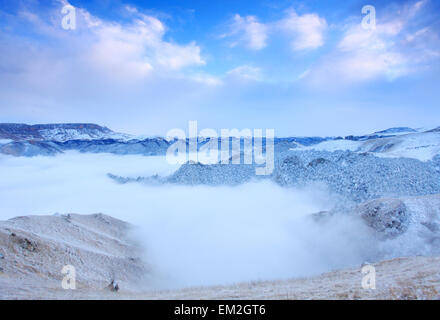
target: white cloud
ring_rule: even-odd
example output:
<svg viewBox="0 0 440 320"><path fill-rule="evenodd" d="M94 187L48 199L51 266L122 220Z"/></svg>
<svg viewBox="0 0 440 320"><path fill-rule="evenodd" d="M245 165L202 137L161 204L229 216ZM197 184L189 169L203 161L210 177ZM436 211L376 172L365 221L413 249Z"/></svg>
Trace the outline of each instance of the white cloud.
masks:
<svg viewBox="0 0 440 320"><path fill-rule="evenodd" d="M221 37L227 37L235 35L239 35L240 39L239 42L244 42L246 47L253 50L260 50L266 47L267 35L268 29L266 25L259 22L255 16L249 16L243 17L238 14L236 14L230 27L230 31ZM239 43L233 43L233 46L237 45Z"/></svg>
<svg viewBox="0 0 440 320"><path fill-rule="evenodd" d="M411 17L418 13L422 8L423 7L425 6L428 1L429 0L423 0L416 2L414 5L409 7L409 16Z"/></svg>
<svg viewBox="0 0 440 320"><path fill-rule="evenodd" d="M315 49L321 47L324 43L324 34L327 28L327 24L326 20L315 13L310 14L298 15L293 9L288 11L287 17L280 21L278 24L281 30L293 36L292 46L294 50Z"/></svg>
<svg viewBox="0 0 440 320"><path fill-rule="evenodd" d="M54 10L52 24L45 22L47 17L41 18L39 14L26 11L21 11L19 16L37 27L39 32L49 38L54 38L61 40L60 49L69 47L69 43L75 43L76 48L82 48L74 53L70 52L70 61L77 59L89 69L104 73L106 77L114 77L123 80L131 77L136 79L150 75L152 71L171 74L179 71L184 68L188 67L206 65L202 57L200 48L194 41L185 45L163 40L167 30L165 25L157 18L140 13L136 8L127 6L126 10L132 15L131 21L124 24L112 21L104 20L94 16L84 9L77 7L77 28L74 32L62 30L58 22L59 10ZM65 0L61 0L61 5L68 4Z"/></svg>
<svg viewBox="0 0 440 320"><path fill-rule="evenodd" d="M214 76L209 74L203 73L198 73L191 76L191 79L199 83L210 86L222 86L233 81L237 81L242 83L262 80L262 71L260 68L248 65L241 65L230 70L220 76Z"/></svg>
<svg viewBox="0 0 440 320"><path fill-rule="evenodd" d="M409 42L413 42L414 41L420 37L424 35L428 32L429 32L429 27L427 27L420 29L413 33L409 34L406 36L406 40Z"/></svg>
<svg viewBox="0 0 440 320"><path fill-rule="evenodd" d="M238 67L237 67L227 72L227 76L239 77L244 79L251 80L257 80L257 81L261 80L261 69L259 68L247 65L243 65Z"/></svg>
<svg viewBox="0 0 440 320"><path fill-rule="evenodd" d="M224 85L232 82L236 83L236 81L242 83L257 81L262 81L262 71L260 68L248 65L242 65L237 67L236 67L219 76L216 76L205 73L200 72L190 76L192 80L205 85L212 87L224 86Z"/></svg>
<svg viewBox="0 0 440 320"><path fill-rule="evenodd" d="M342 75L344 80L351 81L361 81L371 79L381 75L385 75L390 79L394 79L407 73L407 57L396 49L393 40L389 37L399 34L402 28L400 21L382 25L379 25L375 31L364 30L360 25L354 25L348 30L343 38L339 43L337 49L340 58L334 61L333 67L337 76Z"/></svg>
<svg viewBox="0 0 440 320"><path fill-rule="evenodd" d="M229 31L220 37L235 37L236 39L232 44L232 46L242 45L253 50L260 50L266 47L268 39L270 33L276 34L280 33L288 35L292 42L292 46L294 50L316 49L324 44L324 34L327 29L327 24L326 20L315 13L311 13L302 15L298 15L293 9L287 11L287 16L280 20L267 23L263 23L259 22L257 17L253 16L242 16L238 14L234 16L233 21L229 26Z"/></svg>
<svg viewBox="0 0 440 320"><path fill-rule="evenodd" d="M420 47L416 51L414 44L408 45L412 42L416 42L428 34L433 35L427 27L422 28L415 32L410 32L411 26L425 2L420 1L412 5L401 7L397 12L378 20L376 30L365 30L360 23L353 23L348 26L342 38L334 50L317 64L306 77L314 84L320 86L324 84L350 84L372 80L381 77L391 80L404 76L423 68L419 62L426 62L436 55L429 47L435 47L432 41L418 41Z"/></svg>
<svg viewBox="0 0 440 320"><path fill-rule="evenodd" d="M133 7L129 5L126 5L125 8L129 13L138 13L138 12L137 8Z"/></svg>
<svg viewBox="0 0 440 320"><path fill-rule="evenodd" d="M302 78L308 77L306 76L310 73L310 69L308 69L306 70L300 74L297 78L299 80L304 79Z"/></svg>
<svg viewBox="0 0 440 320"><path fill-rule="evenodd" d="M223 84L223 80L219 77L214 76L204 73L199 73L192 76L191 79L199 83L210 86L219 86Z"/></svg>
<svg viewBox="0 0 440 320"><path fill-rule="evenodd" d="M109 22L103 22L90 30L94 38L94 42L91 46L90 57L94 64L109 70L118 69L118 77L121 73L136 76L140 76L147 75L151 70L156 69L163 71L176 71L189 66L193 66L204 65L205 63L200 53L200 47L193 42L186 45L181 45L162 40L166 32L166 28L162 22L154 17L144 15L140 15L140 19L135 19L131 24L125 25Z"/></svg>

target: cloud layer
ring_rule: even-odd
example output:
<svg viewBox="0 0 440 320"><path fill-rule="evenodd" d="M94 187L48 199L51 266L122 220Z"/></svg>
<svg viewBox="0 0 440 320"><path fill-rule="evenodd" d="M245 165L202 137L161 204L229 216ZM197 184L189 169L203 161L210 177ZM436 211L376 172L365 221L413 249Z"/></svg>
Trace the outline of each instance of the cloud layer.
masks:
<svg viewBox="0 0 440 320"><path fill-rule="evenodd" d="M123 156L70 152L54 157L19 158L0 155L0 220L26 215L48 215L56 213L78 213L82 214L103 213L128 222L136 226L135 238L145 250L145 260L153 268L145 288L154 289L227 284L245 281L282 279L313 275L341 268L356 267L366 261L372 262L396 256L428 254L436 247L417 232L411 232L394 240L380 241L356 214L340 214L324 219L314 219L310 214L329 209L340 199L332 198L326 191L325 187L319 184L300 189L280 187L268 181L251 183L233 187L184 186L178 185L145 185L138 183L118 184L107 177L107 173L133 177L153 175L167 175L178 168L168 164L163 157Z"/></svg>
<svg viewBox="0 0 440 320"><path fill-rule="evenodd" d="M315 274L337 268L360 264L368 257L374 247L374 242L367 248L364 244L369 237L368 231L358 219L344 218L321 227L310 219L309 214L328 208L332 204L325 190L315 186L311 189L296 190L283 188L270 183L252 183L235 187L182 186L151 186L134 183L124 185L116 184L106 176L107 172L123 175L134 176L153 174L165 175L175 169L166 164L165 159L159 157L119 156L100 154L81 154L73 152L54 157L19 158L0 156L0 191L0 220L22 215L36 214L79 213L83 214L104 213L131 223L137 227L135 235L145 249L145 260L152 268L147 288L152 289L224 284L243 281L281 279ZM26 194L27 201L21 201Z"/></svg>

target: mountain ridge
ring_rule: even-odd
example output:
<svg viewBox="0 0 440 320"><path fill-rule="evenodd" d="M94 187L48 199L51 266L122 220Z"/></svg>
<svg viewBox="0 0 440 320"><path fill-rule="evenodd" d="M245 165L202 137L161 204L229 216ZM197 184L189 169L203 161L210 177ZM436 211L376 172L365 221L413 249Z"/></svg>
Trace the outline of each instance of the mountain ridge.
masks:
<svg viewBox="0 0 440 320"><path fill-rule="evenodd" d="M19 140L51 140L64 141L76 138L88 138L92 139L115 135L116 133L106 127L91 123L70 123L48 124L39 124L31 125L19 123L0 123L0 139L11 139L15 141Z"/></svg>
<svg viewBox="0 0 440 320"><path fill-rule="evenodd" d="M109 153L121 155L131 154L148 155L165 155L171 142L162 137L144 137L115 132L106 127L91 123L74 123L36 124L32 125L17 123L0 123L0 154L31 157L41 155L54 155L71 150L79 151L85 153ZM357 136L352 135L344 137L340 136L330 137L276 137L274 143L277 152L283 152L293 149L314 148L336 150L347 150L400 155L399 146L405 147L403 156L414 157L414 153L421 153L416 149L430 147L423 157L417 157L423 160L430 158L440 150L440 143L437 143L439 128L428 130L418 130L407 127L395 127L369 134ZM205 143L199 141L199 147ZM191 142L186 138L186 144ZM392 152L397 148L397 152Z"/></svg>
<svg viewBox="0 0 440 320"><path fill-rule="evenodd" d="M116 132L107 127L93 123L59 123L37 124L13 123L0 123L0 139L25 140L34 139L45 140L58 140L53 138L46 132L50 130L54 131L59 130L75 130L82 132L89 133L91 139L100 139L104 138L103 135L108 135L108 138L118 138L118 135L128 138L140 140L146 139L146 137L129 134ZM358 140L376 137L382 137L381 134L387 134L393 136L399 134L420 132L419 130L408 127L392 127L384 130L374 132L370 134L358 135L349 135L344 137L340 136L329 136L325 137L317 136L295 136L291 135L283 137L275 137L278 139L311 139L315 138L324 139L336 139ZM438 131L440 127L436 127L430 130L426 130L425 132L433 132ZM90 133L94 131L100 132L103 136L98 135L94 136ZM73 137L67 140L74 140L74 137Z"/></svg>

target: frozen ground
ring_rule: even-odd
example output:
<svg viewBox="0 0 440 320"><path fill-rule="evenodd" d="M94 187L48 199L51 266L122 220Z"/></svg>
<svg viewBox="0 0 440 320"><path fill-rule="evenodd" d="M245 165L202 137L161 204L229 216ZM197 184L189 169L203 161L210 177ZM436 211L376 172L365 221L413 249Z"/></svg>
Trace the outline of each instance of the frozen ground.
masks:
<svg viewBox="0 0 440 320"><path fill-rule="evenodd" d="M381 299L440 299L440 257L411 257L407 258L400 258L379 262L374 264L376 271L376 289L363 289L361 267L330 272L315 277L278 281L256 282L241 283L236 285L200 288L193 288L177 291L156 292L140 294L121 294L120 298L141 299L264 299Z"/></svg>
<svg viewBox="0 0 440 320"><path fill-rule="evenodd" d="M150 299L192 299L196 300L211 299L244 299L248 300L261 299L306 299L402 299L440 299L440 257L408 257L383 261L375 264L376 272L376 289L363 289L361 285L363 275L360 267L326 273L316 277L277 281L240 283L228 286L202 287L170 291L141 291L133 292L122 289L118 292L111 292L107 288L97 289L81 287L76 290L65 290L61 289L58 282L39 281L31 282L21 279L9 282L0 275L0 282L3 288L0 294L0 298L5 299Z"/></svg>

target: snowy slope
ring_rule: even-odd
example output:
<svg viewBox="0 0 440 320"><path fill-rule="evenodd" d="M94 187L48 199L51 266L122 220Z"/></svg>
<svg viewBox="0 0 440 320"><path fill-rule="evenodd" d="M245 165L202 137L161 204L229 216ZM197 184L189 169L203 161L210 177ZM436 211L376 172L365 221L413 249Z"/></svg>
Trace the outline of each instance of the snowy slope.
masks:
<svg viewBox="0 0 440 320"><path fill-rule="evenodd" d="M440 154L440 132L415 132L413 133L403 133L395 136L358 141L343 139L345 140L330 140L312 146L299 148L299 150L335 151L340 150L344 151L346 150L363 153L366 152L371 152L378 156L391 157L400 157L413 158L422 161L428 161L433 159L436 155Z"/></svg>
<svg viewBox="0 0 440 320"><path fill-rule="evenodd" d="M377 134L391 134L396 135L403 134L419 132L417 130L407 127L393 127L395 128L391 128L384 130L376 132L374 133Z"/></svg>
<svg viewBox="0 0 440 320"><path fill-rule="evenodd" d="M148 268L141 260L141 249L131 239L128 235L131 226L124 222L102 214L84 215L69 214L67 215L41 216L24 216L0 222L0 299L11 294L15 295L26 292L26 286L34 286L30 294L41 285L49 285L54 289L58 288L62 290L61 281L64 276L62 270L65 265L73 265L76 269L76 277L78 289L85 287L101 290L110 284L113 279L125 288L135 289L143 278L148 275ZM19 280L24 280L24 286L16 285ZM34 298L42 297L35 293Z"/></svg>
<svg viewBox="0 0 440 320"><path fill-rule="evenodd" d="M305 147L300 148L300 150L310 150L323 151L327 151L331 152L340 150L341 151L358 151L363 143L359 141L345 140L346 139L342 140L331 140L323 142L313 146Z"/></svg>
<svg viewBox="0 0 440 320"><path fill-rule="evenodd" d="M404 157L417 159L422 161L426 161L430 160L438 154L440 153L440 132L425 132L419 133L409 134L391 138L381 139L381 141L367 141L361 148L362 151L378 152L380 155L392 157Z"/></svg>
<svg viewBox="0 0 440 320"><path fill-rule="evenodd" d="M10 139L0 139L0 145L4 145L12 142L14 141Z"/></svg>

